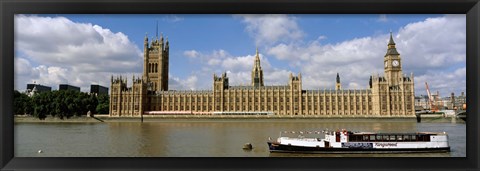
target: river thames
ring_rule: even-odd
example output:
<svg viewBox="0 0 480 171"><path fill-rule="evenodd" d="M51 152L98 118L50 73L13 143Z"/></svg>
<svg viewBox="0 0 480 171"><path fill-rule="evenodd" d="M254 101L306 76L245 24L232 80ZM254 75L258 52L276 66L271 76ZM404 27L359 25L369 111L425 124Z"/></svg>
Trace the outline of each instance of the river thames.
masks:
<svg viewBox="0 0 480 171"><path fill-rule="evenodd" d="M464 121L447 118L438 119L423 119L421 123L417 123L415 119L282 119L236 120L232 119L212 120L187 120L175 119L156 121L148 121L141 123L137 121L125 122L69 123L43 123L39 122L29 123L16 122L14 127L15 135L14 149L15 157L466 157L466 126ZM384 132L448 132L451 152L445 153L380 154L308 154L270 153L266 142L269 137L278 138L280 131L320 131L326 128L331 130L344 129L353 131ZM249 151L241 149L245 143L253 144L253 149ZM307 136L322 137L324 135L312 134Z"/></svg>

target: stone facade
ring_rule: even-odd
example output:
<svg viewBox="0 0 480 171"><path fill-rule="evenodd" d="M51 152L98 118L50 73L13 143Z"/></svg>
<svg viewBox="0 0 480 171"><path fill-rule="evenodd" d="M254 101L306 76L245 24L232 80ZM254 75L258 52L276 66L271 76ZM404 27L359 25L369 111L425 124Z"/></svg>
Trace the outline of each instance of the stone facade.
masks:
<svg viewBox="0 0 480 171"><path fill-rule="evenodd" d="M168 39L164 45L163 38L152 40L149 46L147 37L145 37L144 50L144 70L141 78L132 78L133 86L127 87L127 79L122 77L112 78L111 85L110 116L121 117L121 116L134 117L143 114L191 114L195 115L228 114L245 114L268 113L283 116L337 116L410 117L415 116L414 97L414 78L412 73L408 76L403 74L400 54L397 51L391 34L384 60L384 76L376 75L371 75L369 88L362 90L345 90L341 88L340 78L337 73L335 90L302 90L302 74L295 75L290 74L288 84L281 86L265 86L263 82L263 71L260 65L260 59L257 51L251 76L252 86L230 86L226 72L221 75L213 75L213 89L208 91L168 90L168 58L169 54Z"/></svg>

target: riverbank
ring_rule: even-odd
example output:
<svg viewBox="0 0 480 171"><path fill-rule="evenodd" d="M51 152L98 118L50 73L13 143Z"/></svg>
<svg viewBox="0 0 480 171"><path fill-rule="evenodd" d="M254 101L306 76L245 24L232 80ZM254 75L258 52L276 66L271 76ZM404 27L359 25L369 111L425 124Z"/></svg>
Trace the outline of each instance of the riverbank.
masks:
<svg viewBox="0 0 480 171"><path fill-rule="evenodd" d="M19 123L43 123L41 122L48 123L63 123L61 122L70 123L86 123L90 122L92 123L101 122L93 118L84 116L78 117L72 117L68 119L64 118L65 119L61 119L57 117L53 117L49 116L43 120L41 120L35 117L26 115L15 115L14 120L14 122Z"/></svg>
<svg viewBox="0 0 480 171"><path fill-rule="evenodd" d="M345 117L327 117L297 116L293 117L287 116L262 116L258 115L252 116L234 116L230 115L204 116L169 115L167 116L163 115L151 116L143 116L143 122L180 122L178 121L187 122L217 122L215 121L224 122L222 121L231 122L258 122L256 121L267 122L271 120L278 121L293 122L291 121L314 122L326 122L348 120L354 120L359 122L372 120L372 119L380 121L397 121L416 122L416 117ZM85 116L79 117L72 117L68 119L62 119L54 117L48 117L43 120L30 116L20 115L15 115L15 122L20 123L89 123L112 122L140 122L142 121L141 117L111 117L107 115L95 115L95 117L89 117ZM439 115L422 115L422 122L451 122L453 118L445 118ZM457 120L456 122L462 122Z"/></svg>

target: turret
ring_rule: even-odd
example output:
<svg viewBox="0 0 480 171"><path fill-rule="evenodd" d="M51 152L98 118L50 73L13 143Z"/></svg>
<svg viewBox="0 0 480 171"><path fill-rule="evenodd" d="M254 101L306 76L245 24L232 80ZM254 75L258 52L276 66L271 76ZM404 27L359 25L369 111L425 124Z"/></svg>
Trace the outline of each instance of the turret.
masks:
<svg viewBox="0 0 480 171"><path fill-rule="evenodd" d="M148 48L148 34L147 32L144 38L144 49L147 48Z"/></svg>
<svg viewBox="0 0 480 171"><path fill-rule="evenodd" d="M166 39L165 51L169 52L167 51L169 51L169 46L168 35ZM163 39L162 37L162 41L163 43Z"/></svg>
<svg viewBox="0 0 480 171"><path fill-rule="evenodd" d="M336 87L335 85L336 90L341 90L341 85L340 80L339 73L337 73L336 80Z"/></svg>
<svg viewBox="0 0 480 171"><path fill-rule="evenodd" d="M252 86L257 87L264 86L263 75L263 70L261 68L260 59L258 51L258 48L257 48L254 62L254 66L252 70L251 77L252 82Z"/></svg>

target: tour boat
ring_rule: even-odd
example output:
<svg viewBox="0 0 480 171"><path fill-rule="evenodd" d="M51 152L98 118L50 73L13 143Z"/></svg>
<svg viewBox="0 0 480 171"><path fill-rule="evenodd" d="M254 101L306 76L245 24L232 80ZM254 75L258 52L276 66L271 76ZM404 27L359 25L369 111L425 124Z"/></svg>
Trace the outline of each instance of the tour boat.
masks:
<svg viewBox="0 0 480 171"><path fill-rule="evenodd" d="M325 139L317 138L309 138L305 137L306 134L312 132L299 132L299 137L283 137L280 132L280 136L276 141L272 141L270 137L268 143L270 152L312 153L399 153L422 152L449 152L450 150L447 133L429 132L405 133L385 133L363 132L353 132L345 130L337 131L330 131L320 131L325 135ZM315 132L318 134L321 132Z"/></svg>

